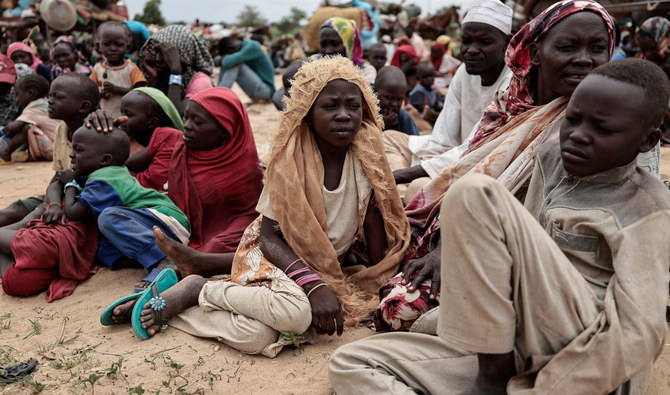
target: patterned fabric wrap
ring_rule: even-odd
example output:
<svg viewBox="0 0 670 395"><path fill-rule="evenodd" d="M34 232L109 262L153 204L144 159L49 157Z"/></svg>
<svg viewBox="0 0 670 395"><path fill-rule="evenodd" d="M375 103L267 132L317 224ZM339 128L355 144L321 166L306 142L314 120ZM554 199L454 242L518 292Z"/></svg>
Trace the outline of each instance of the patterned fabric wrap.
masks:
<svg viewBox="0 0 670 395"><path fill-rule="evenodd" d="M508 90L498 92L491 103L487 106L474 137L469 144L471 148L475 146L482 140L508 122L513 118L535 106L530 89L530 78L532 66L530 56L530 45L539 42L551 28L564 19L573 14L584 11L593 12L602 17L606 25L609 37L609 58L612 54L614 39L614 20L601 5L591 0L564 0L554 4L525 25L511 40L506 52L505 61L513 74Z"/></svg>
<svg viewBox="0 0 670 395"><path fill-rule="evenodd" d="M314 273L319 275L337 296L343 309L346 325L350 326L369 318L378 304L377 294L380 286L395 274L409 244L409 226L393 178L392 173L384 154L381 131L382 122L376 97L362 73L351 61L336 55L305 63L296 74L286 111L281 113L278 130L275 135L266 173L266 187L275 216L288 245ZM347 257L347 265L341 265L334 248L327 235L327 218L322 194L324 175L323 163L312 132L304 119L319 94L329 82L336 79L343 79L356 85L363 95L363 119L361 127L350 147L354 166L360 168L355 181L359 185L366 181L374 192L374 201L383 218L387 247L384 258L374 266L351 264ZM231 276L233 281L246 285L263 285L273 288L276 277L282 271L262 256L259 245L261 219L259 218L248 227L243 236L233 262ZM359 190L359 235L363 235L364 199Z"/></svg>
<svg viewBox="0 0 670 395"><path fill-rule="evenodd" d="M401 284L403 274L400 273L389 280L379 291L380 301L381 308L377 309L372 317L375 331L384 331L388 330L399 331L408 331L416 319L421 315L431 309L439 305L439 294L436 299L430 299L430 280L423 281L414 292L407 292L407 286Z"/></svg>
<svg viewBox="0 0 670 395"><path fill-rule="evenodd" d="M338 33L346 49L347 56L355 65L360 67L365 61L363 58L363 48L361 42L359 31L354 20L346 18L338 17L332 17L324 22L321 28L326 27L331 27Z"/></svg>
<svg viewBox="0 0 670 395"><path fill-rule="evenodd" d="M13 86L11 90L7 95L0 95L0 122L7 121L11 121L15 120L20 113L20 106L18 102L18 98Z"/></svg>
<svg viewBox="0 0 670 395"><path fill-rule="evenodd" d="M670 29L669 31L670 22L666 18L660 17L653 17L644 21L642 25L640 26L639 31L653 38L658 45L662 40L670 35Z"/></svg>
<svg viewBox="0 0 670 395"><path fill-rule="evenodd" d="M35 74L35 72L29 65L22 63L15 63L15 67L17 75L17 79L26 75Z"/></svg>
<svg viewBox="0 0 670 395"><path fill-rule="evenodd" d="M194 74L198 72L202 72L208 75L212 74L214 63L212 58L209 52L203 43L199 41L195 35L190 30L183 26L179 25L171 25L160 30L148 40L140 50L138 63L141 67L143 60L148 56L156 56L156 45L165 42L175 45L178 49L181 61L185 68L182 72L182 97L183 97ZM158 82L157 88L165 93L168 91L168 79ZM145 76L149 79L149 75L145 71Z"/></svg>
<svg viewBox="0 0 670 395"><path fill-rule="evenodd" d="M638 34L643 34L651 37L657 44L658 55L663 59L665 59L670 49L670 21L662 17L653 17L644 21L642 25L640 26Z"/></svg>

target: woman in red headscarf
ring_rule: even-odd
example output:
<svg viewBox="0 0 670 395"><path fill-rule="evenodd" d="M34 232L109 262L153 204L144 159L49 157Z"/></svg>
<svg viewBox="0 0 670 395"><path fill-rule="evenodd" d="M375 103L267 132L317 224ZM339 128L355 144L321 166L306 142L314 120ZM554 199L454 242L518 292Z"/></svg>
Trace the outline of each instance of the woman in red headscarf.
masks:
<svg viewBox="0 0 670 395"><path fill-rule="evenodd" d="M245 229L258 215L255 208L263 186L262 181L263 175L248 117L243 105L235 93L227 88L211 88L195 95L186 103L184 119L184 137L176 145L170 162L167 187L168 195L188 217L192 228L189 246L169 242L160 230L156 230L157 242L172 259L183 276L193 273L204 274L214 274L229 273L233 255Z"/></svg>
<svg viewBox="0 0 670 395"><path fill-rule="evenodd" d="M390 64L397 67L402 69L405 64L411 61L414 61L414 65L418 64L421 60L412 46L408 44L398 46L394 53Z"/></svg>

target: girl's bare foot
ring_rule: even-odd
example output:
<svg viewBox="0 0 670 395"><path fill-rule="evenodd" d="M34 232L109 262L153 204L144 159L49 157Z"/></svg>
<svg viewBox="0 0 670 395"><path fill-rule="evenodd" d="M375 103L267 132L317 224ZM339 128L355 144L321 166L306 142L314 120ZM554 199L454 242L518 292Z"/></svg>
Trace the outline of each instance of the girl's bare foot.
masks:
<svg viewBox="0 0 670 395"><path fill-rule="evenodd" d="M199 268L197 256L197 251L166 236L162 230L157 227L153 228L156 241L158 246L176 266L175 272L176 271L184 277L194 274L200 274L198 268Z"/></svg>
<svg viewBox="0 0 670 395"><path fill-rule="evenodd" d="M131 315L135 304L136 300L131 301L127 302L116 307L113 311L112 318L115 324L119 324L123 323L130 322Z"/></svg>
<svg viewBox="0 0 670 395"><path fill-rule="evenodd" d="M161 319L166 321L176 315L190 307L197 305L200 292L206 281L203 277L196 275L190 275L172 287L161 293L160 296L164 298L166 302L165 309L161 311ZM146 303L143 307L140 319L142 328L146 330L149 337L153 336L160 331L161 325L156 319L155 311L151 307L150 303Z"/></svg>

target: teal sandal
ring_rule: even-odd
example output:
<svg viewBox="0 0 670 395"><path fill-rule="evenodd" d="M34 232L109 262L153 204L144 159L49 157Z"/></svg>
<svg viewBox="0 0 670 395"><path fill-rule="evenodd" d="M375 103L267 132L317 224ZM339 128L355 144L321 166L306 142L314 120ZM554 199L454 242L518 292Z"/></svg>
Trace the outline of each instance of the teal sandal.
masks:
<svg viewBox="0 0 670 395"><path fill-rule="evenodd" d="M107 307L102 313L100 317L100 323L105 326L115 325L116 323L113 319L113 312L115 308L130 301L135 301L143 293L139 292L137 293L125 296L119 299ZM128 320L124 322L130 322L132 312L134 308L133 304L127 311L125 315Z"/></svg>
<svg viewBox="0 0 670 395"><path fill-rule="evenodd" d="M146 329L142 328L142 323L140 319L142 310L147 303L151 301L151 307L156 313L156 325L165 325L168 320L162 320L161 314L166 305L165 300L158 295L178 283L177 274L170 268L166 268L159 273L151 286L141 293L137 299L131 315L131 322L135 335L142 340L146 340L150 337L147 332Z"/></svg>

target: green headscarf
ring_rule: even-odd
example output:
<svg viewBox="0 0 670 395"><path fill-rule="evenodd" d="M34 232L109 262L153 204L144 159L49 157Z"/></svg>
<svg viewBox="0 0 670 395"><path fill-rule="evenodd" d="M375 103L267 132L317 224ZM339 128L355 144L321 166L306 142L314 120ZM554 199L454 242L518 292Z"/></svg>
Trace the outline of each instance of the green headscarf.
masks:
<svg viewBox="0 0 670 395"><path fill-rule="evenodd" d="M166 95L161 91L155 88L149 87L141 87L133 89L134 90L139 91L147 95L155 101L156 101L171 121L174 128L179 130L183 132L184 128L182 120L180 115L178 111L174 105Z"/></svg>

